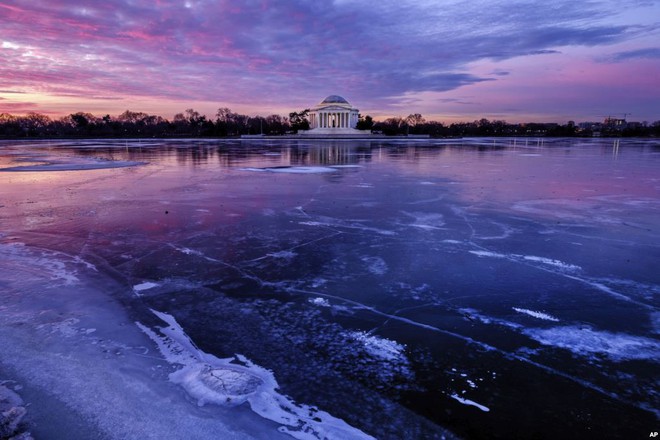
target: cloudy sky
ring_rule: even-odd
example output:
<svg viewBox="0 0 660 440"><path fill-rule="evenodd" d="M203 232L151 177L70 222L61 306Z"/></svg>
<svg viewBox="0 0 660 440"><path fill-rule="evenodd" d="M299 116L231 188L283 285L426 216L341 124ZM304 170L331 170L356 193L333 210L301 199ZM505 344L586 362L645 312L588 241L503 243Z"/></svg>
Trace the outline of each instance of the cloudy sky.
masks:
<svg viewBox="0 0 660 440"><path fill-rule="evenodd" d="M512 122L535 121L601 120L608 115L641 121L660 120L660 2L641 0L526 0L333 0L0 0L0 113L23 114L32 110L55 117L78 111L116 115L127 109L168 117L191 107L211 117L220 106L251 115L283 114L309 107L331 94L342 95L363 112L379 118L421 113L427 118L447 122L490 118Z"/></svg>

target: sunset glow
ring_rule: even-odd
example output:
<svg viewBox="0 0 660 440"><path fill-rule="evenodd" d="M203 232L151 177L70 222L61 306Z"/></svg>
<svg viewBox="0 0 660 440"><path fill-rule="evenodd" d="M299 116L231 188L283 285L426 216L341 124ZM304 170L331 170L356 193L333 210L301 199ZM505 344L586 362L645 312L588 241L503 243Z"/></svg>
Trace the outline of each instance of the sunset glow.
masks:
<svg viewBox="0 0 660 440"><path fill-rule="evenodd" d="M660 46L660 3L653 1L525 1L503 2L484 0L472 2L400 1L253 1L241 2L200 0L140 2L125 1L0 0L0 113L23 114L36 111L54 118L79 111L116 115L127 109L169 117L189 107L212 117L220 106L250 115L287 114L313 105L329 94L342 94L363 113L379 118L417 113L442 122L469 121L483 117L518 122L537 120L558 122L596 120L609 116L651 122L660 119Z"/></svg>

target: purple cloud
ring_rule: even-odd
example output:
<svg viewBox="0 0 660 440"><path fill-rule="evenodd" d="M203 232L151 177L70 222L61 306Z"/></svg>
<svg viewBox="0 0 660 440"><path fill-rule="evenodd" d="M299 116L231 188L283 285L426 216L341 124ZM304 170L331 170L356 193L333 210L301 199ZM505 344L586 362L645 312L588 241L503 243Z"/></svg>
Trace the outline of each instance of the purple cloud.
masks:
<svg viewBox="0 0 660 440"><path fill-rule="evenodd" d="M615 53L611 58L612 61L619 62L634 59L660 59L660 48L655 47L651 48L644 48L633 50Z"/></svg>
<svg viewBox="0 0 660 440"><path fill-rule="evenodd" d="M492 87L510 75L478 73L473 66L483 61L500 62L517 58L535 58L560 54L567 47L603 47L623 42L649 25L616 21L623 5L613 7L604 1L575 2L571 1L460 2L410 1L351 2L341 0L330 2L252 0L244 2L203 0L138 2L123 0L90 1L54 0L11 0L0 2L2 29L0 45L0 89L21 90L81 99L130 97L175 102L218 102L218 106L241 104L255 109L280 106L285 101L293 110L311 105L327 94L339 93L366 107L387 110L395 98L406 94L430 92L442 93L486 83ZM643 7L631 0L627 6ZM508 67L496 70L510 72Z"/></svg>

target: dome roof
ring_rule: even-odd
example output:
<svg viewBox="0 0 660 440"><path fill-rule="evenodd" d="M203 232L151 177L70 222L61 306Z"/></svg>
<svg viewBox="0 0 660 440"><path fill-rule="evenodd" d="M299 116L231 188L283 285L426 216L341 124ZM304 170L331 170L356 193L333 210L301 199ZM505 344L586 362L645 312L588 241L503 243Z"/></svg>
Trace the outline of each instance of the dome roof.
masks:
<svg viewBox="0 0 660 440"><path fill-rule="evenodd" d="M350 104L344 98L338 95L330 95L324 99L321 103L322 104L340 103L345 104Z"/></svg>

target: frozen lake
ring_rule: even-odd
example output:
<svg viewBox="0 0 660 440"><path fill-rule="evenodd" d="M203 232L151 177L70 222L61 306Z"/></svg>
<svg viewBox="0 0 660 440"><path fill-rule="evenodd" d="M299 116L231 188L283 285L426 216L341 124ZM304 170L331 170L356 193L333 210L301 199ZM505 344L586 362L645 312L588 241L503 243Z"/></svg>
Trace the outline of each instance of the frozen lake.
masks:
<svg viewBox="0 0 660 440"><path fill-rule="evenodd" d="M36 438L60 439L325 438L343 439L524 438L647 438L658 426L660 341L660 142L656 140L568 139L465 139L461 140L380 141L154 140L0 142L0 383L18 393L28 405L27 426Z"/></svg>

